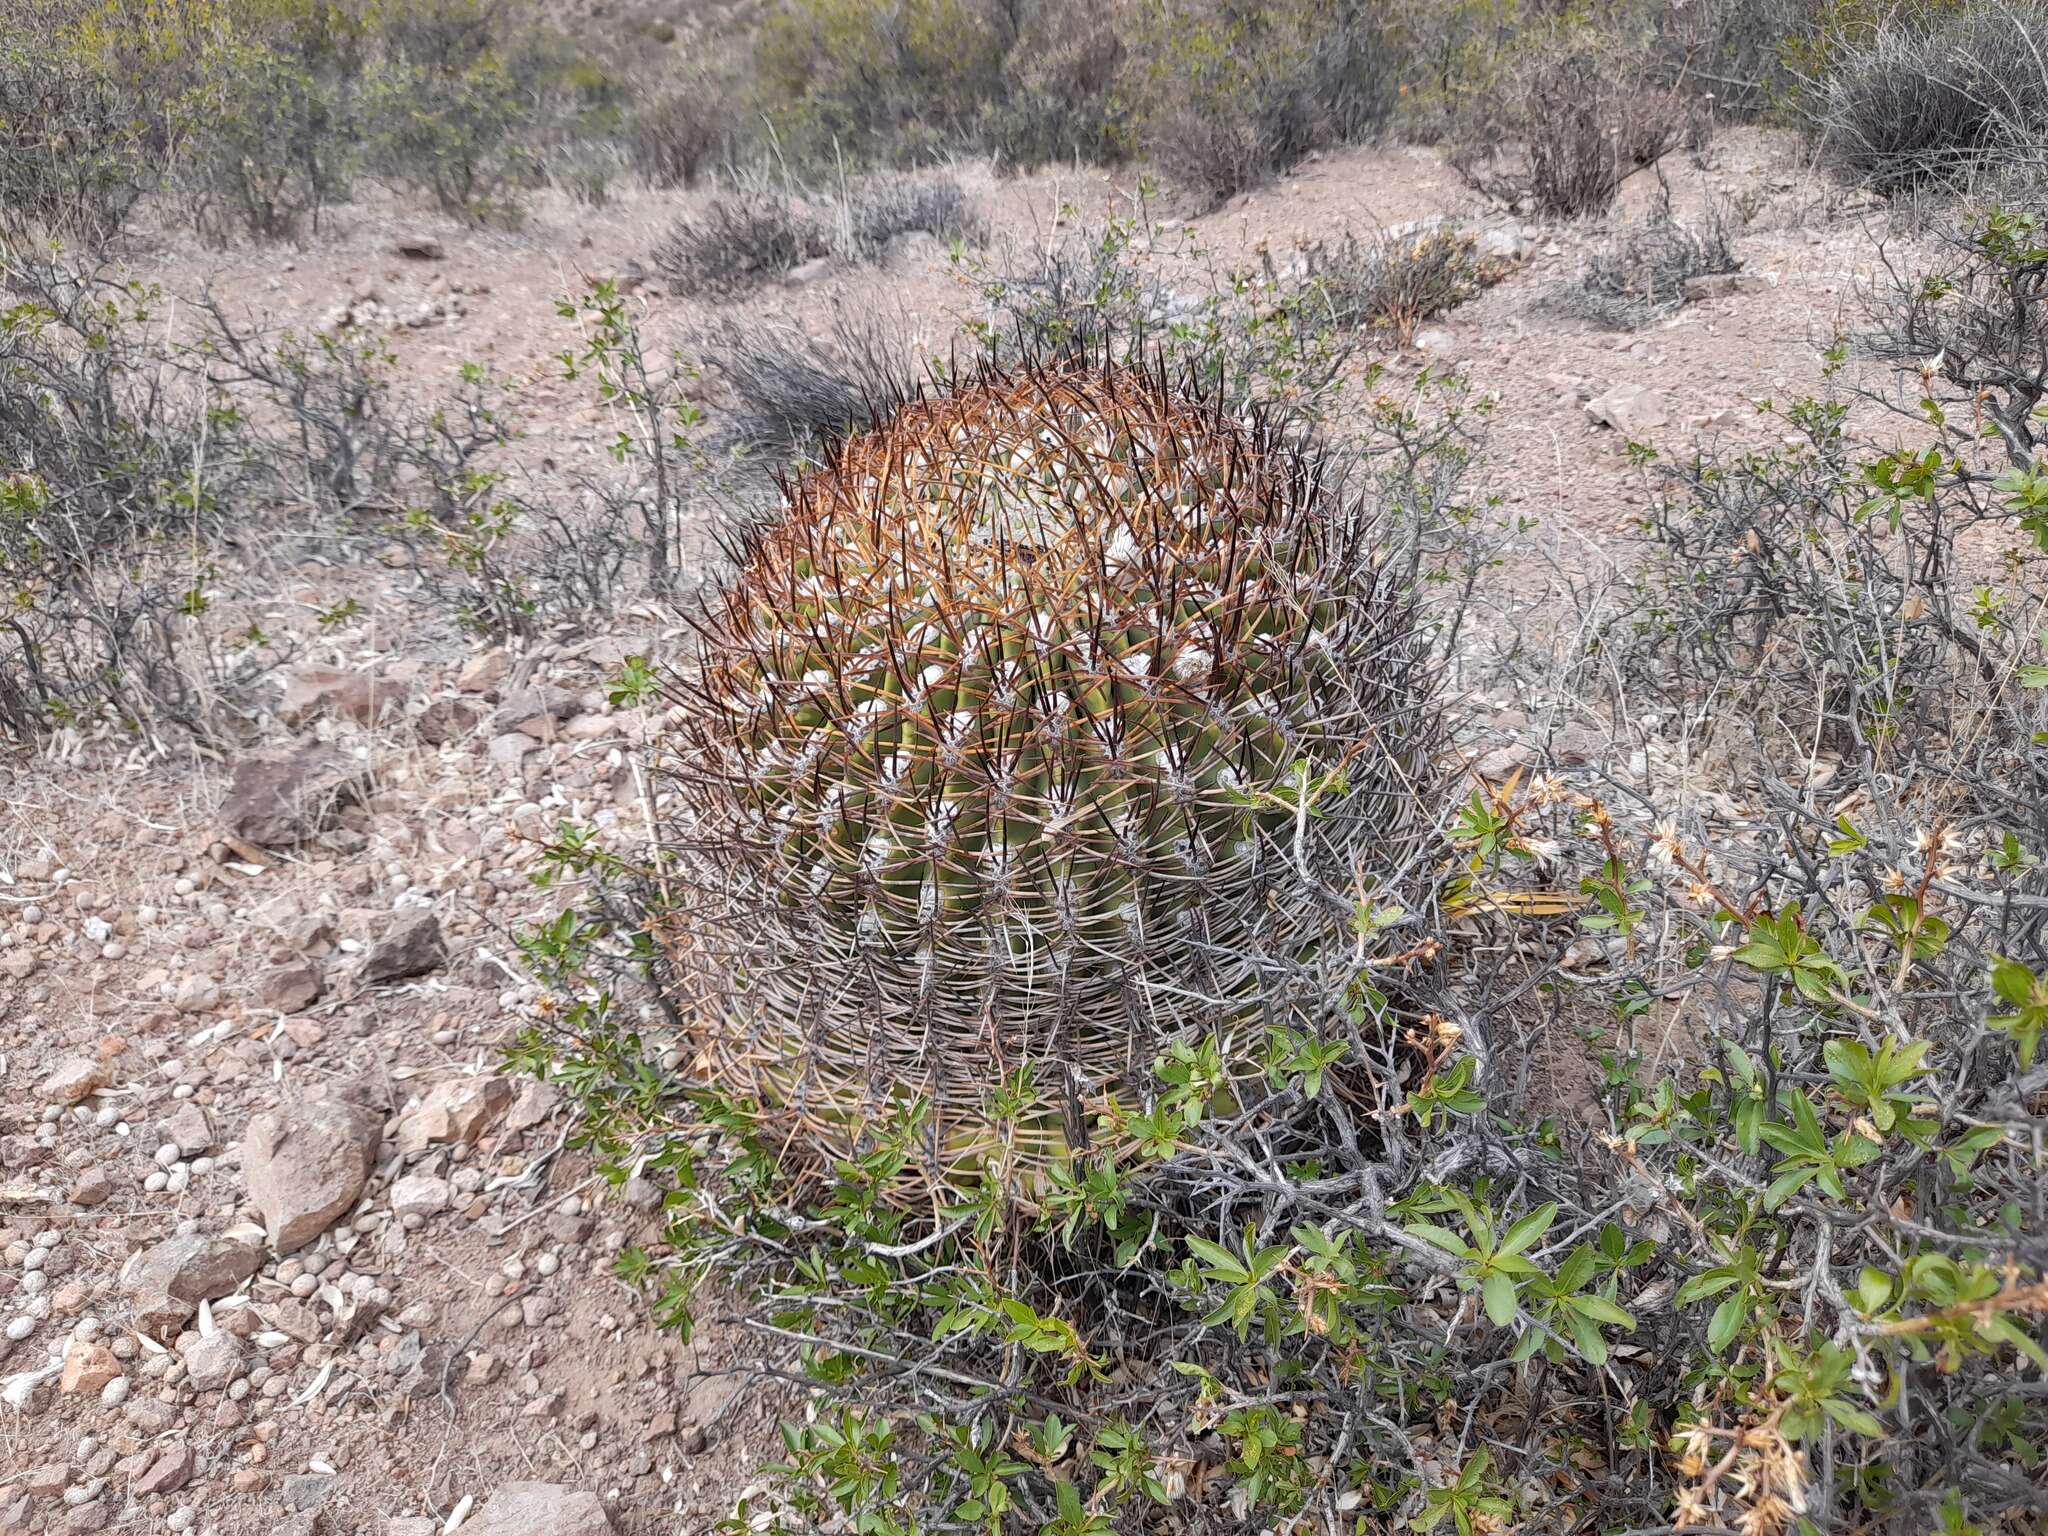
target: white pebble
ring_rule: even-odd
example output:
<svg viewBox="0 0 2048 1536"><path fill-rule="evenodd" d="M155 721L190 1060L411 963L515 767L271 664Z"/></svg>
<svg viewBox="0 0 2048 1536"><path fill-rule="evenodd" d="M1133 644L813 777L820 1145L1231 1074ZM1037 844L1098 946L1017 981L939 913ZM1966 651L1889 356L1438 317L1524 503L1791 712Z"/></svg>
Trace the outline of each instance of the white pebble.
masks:
<svg viewBox="0 0 2048 1536"><path fill-rule="evenodd" d="M23 1315L10 1320L5 1330L5 1337L12 1342L20 1342L26 1340L34 1331L37 1325L34 1317Z"/></svg>
<svg viewBox="0 0 2048 1536"><path fill-rule="evenodd" d="M143 1182L145 1190L152 1193L163 1192L168 1182L168 1176L163 1170L158 1169L147 1175Z"/></svg>
<svg viewBox="0 0 2048 1536"><path fill-rule="evenodd" d="M111 1408L118 1407L126 1401L131 1390L127 1376L120 1376L107 1381L101 1392L100 1399L103 1405Z"/></svg>
<svg viewBox="0 0 2048 1536"><path fill-rule="evenodd" d="M159 1147L154 1155L154 1159L159 1166L167 1169L179 1160L181 1154L180 1149L176 1143L165 1143Z"/></svg>
<svg viewBox="0 0 2048 1536"><path fill-rule="evenodd" d="M558 1257L552 1253L543 1253L535 1260L535 1267L540 1275L544 1277L551 1277L558 1272L560 1265Z"/></svg>

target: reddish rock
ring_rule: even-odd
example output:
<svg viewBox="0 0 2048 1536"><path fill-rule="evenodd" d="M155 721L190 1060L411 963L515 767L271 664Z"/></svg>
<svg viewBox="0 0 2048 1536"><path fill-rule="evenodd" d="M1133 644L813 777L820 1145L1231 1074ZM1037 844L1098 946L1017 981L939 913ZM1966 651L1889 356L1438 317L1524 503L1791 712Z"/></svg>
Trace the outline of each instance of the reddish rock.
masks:
<svg viewBox="0 0 2048 1536"><path fill-rule="evenodd" d="M180 1441L161 1453L132 1485L133 1492L142 1497L173 1493L184 1487L195 1471L196 1459L190 1445Z"/></svg>
<svg viewBox="0 0 2048 1536"><path fill-rule="evenodd" d="M382 1117L358 1104L318 1102L260 1114L251 1119L242 1146L243 1174L252 1199L264 1217L271 1245L282 1254L312 1242L356 1203L373 1167L382 1132Z"/></svg>

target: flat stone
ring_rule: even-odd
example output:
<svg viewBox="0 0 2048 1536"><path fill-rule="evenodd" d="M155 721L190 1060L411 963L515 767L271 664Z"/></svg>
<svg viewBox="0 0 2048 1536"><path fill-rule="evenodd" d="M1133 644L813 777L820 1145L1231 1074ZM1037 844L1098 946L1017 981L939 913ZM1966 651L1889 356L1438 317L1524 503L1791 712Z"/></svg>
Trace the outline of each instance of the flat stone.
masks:
<svg viewBox="0 0 2048 1536"><path fill-rule="evenodd" d="M1586 403L1584 409L1595 422L1612 428L1633 440L1638 440L1647 433L1668 424L1670 417L1668 407L1660 394L1644 385L1629 383L1614 386Z"/></svg>
<svg viewBox="0 0 2048 1536"><path fill-rule="evenodd" d="M223 1331L201 1339L184 1352L183 1359L189 1382L195 1390L208 1391L224 1389L242 1372L243 1360L240 1342L232 1335Z"/></svg>
<svg viewBox="0 0 2048 1536"><path fill-rule="evenodd" d="M96 1165L83 1170L69 1192L68 1199L73 1204L84 1207L92 1207L103 1203L112 1193L112 1178L103 1167Z"/></svg>
<svg viewBox="0 0 2048 1536"><path fill-rule="evenodd" d="M261 1007L280 1013L295 1014L312 1005L322 995L324 984L320 971L314 966L300 963L278 967L267 972L259 981L257 1002Z"/></svg>
<svg viewBox="0 0 2048 1536"><path fill-rule="evenodd" d="M74 1057L66 1060L39 1085L37 1092L42 1100L67 1106L76 1105L107 1084L107 1065L96 1058Z"/></svg>
<svg viewBox="0 0 2048 1536"><path fill-rule="evenodd" d="M177 1146L182 1156L190 1158L205 1155L216 1147L215 1135L210 1118L204 1108L189 1100L181 1102L163 1124L164 1138Z"/></svg>
<svg viewBox="0 0 2048 1536"><path fill-rule="evenodd" d="M148 1497L175 1492L185 1486L195 1471L196 1458L190 1444L180 1441L163 1451L132 1484L132 1491L139 1496Z"/></svg>
<svg viewBox="0 0 2048 1536"><path fill-rule="evenodd" d="M514 1095L511 1083L496 1074L445 1079L430 1090L419 1106L401 1115L395 1136L401 1153L414 1154L436 1143L459 1142L473 1144L510 1108Z"/></svg>
<svg viewBox="0 0 2048 1536"><path fill-rule="evenodd" d="M509 653L500 647L467 657L458 669L455 680L456 688L467 693L484 693L495 687L509 675L513 663Z"/></svg>
<svg viewBox="0 0 2048 1536"><path fill-rule="evenodd" d="M465 1536L610 1536L613 1526L601 1501L594 1493L561 1485L532 1482L516 1482L502 1485L464 1526Z"/></svg>
<svg viewBox="0 0 2048 1536"><path fill-rule="evenodd" d="M301 1473L285 1475L281 1490L285 1503L294 1510L302 1513L316 1509L325 1502L336 1478L325 1474Z"/></svg>
<svg viewBox="0 0 2048 1536"><path fill-rule="evenodd" d="M286 1254L313 1241L356 1203L373 1167L382 1135L382 1117L357 1104L327 1101L264 1112L251 1119L242 1144L243 1175L253 1202L263 1214L271 1246Z"/></svg>
<svg viewBox="0 0 2048 1536"><path fill-rule="evenodd" d="M176 1322L190 1317L202 1299L211 1300L228 1294L257 1271L264 1259L261 1246L234 1233L213 1235L194 1233L170 1237L130 1257L120 1275L120 1290L137 1302L138 1312L147 1304L156 1318L172 1316Z"/></svg>
<svg viewBox="0 0 2048 1536"><path fill-rule="evenodd" d="M360 670L310 666L295 669L287 675L278 715L288 726L297 727L323 715L367 726L402 707L405 690L394 682Z"/></svg>
<svg viewBox="0 0 2048 1536"><path fill-rule="evenodd" d="M409 1216L432 1217L447 1210L451 1201L451 1189L448 1180L430 1175L414 1174L397 1180L392 1186L390 1193L392 1212L401 1217Z"/></svg>
<svg viewBox="0 0 2048 1536"><path fill-rule="evenodd" d="M236 763L220 819L229 833L255 845L283 847L307 841L336 826L342 808L360 800L367 788L367 770L330 748L315 743L286 753L253 754Z"/></svg>

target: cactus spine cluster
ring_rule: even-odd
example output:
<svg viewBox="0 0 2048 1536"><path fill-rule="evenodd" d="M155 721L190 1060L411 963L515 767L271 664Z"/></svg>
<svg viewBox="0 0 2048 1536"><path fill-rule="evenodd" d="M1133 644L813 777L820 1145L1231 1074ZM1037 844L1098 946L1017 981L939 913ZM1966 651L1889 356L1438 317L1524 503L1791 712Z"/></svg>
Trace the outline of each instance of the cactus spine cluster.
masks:
<svg viewBox="0 0 2048 1536"><path fill-rule="evenodd" d="M989 1098L1006 1084L1034 1083L1043 1113L1020 1152L1013 1115L1006 1156L1057 1156L1076 1132L1075 1108L1133 1081L1168 1039L1233 1026L1259 999L1271 974L1343 928L1342 891L1408 821L1425 693L1411 615L1376 559L1372 518L1326 484L1324 463L1274 422L1234 419L1160 375L1124 366L1043 365L977 376L902 405L786 485L781 516L751 540L735 579L703 620L697 669L679 682L664 765L681 807L671 850L688 879L662 929L702 1032L701 1071L726 1088L756 1096L838 1151L894 1105L923 1096L937 1165L991 1158Z"/></svg>

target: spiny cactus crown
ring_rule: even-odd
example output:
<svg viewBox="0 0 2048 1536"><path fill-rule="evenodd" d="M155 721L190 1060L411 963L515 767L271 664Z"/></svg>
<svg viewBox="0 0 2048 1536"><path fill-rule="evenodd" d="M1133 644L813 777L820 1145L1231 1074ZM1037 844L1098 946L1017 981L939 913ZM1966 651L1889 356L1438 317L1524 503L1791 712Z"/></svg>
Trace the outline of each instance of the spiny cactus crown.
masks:
<svg viewBox="0 0 2048 1536"><path fill-rule="evenodd" d="M684 685L672 767L688 808L677 842L709 907L673 924L687 965L712 992L709 1066L841 1127L889 1100L923 1093L960 1115L1021 1064L1058 1064L1068 1094L1114 1084L1149 1062L1161 1039L1242 1009L1267 958L1292 954L1332 920L1302 879L1403 818L1415 657L1406 609L1386 593L1360 517L1325 495L1319 462L1265 422L1233 420L1138 370L1043 367L985 376L909 405L788 486L783 516L759 538L704 627L699 673ZM1299 809L1305 788L1325 798L1313 822Z"/></svg>

